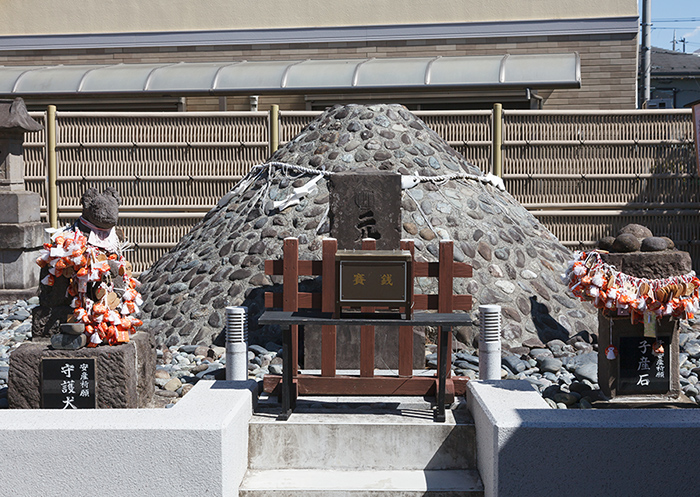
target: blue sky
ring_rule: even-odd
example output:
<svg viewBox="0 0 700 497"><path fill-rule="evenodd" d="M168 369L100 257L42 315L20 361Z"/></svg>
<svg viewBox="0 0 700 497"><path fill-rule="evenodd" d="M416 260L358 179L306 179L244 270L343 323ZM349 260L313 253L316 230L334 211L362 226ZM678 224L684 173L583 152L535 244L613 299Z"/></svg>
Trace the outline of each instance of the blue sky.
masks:
<svg viewBox="0 0 700 497"><path fill-rule="evenodd" d="M690 53L700 50L700 0L651 0L651 18L652 22L651 41L652 46L672 50L672 42L675 28L677 41L686 38L686 52ZM683 51L682 43L677 43L676 50ZM641 22L642 4L640 0L639 5L640 22Z"/></svg>

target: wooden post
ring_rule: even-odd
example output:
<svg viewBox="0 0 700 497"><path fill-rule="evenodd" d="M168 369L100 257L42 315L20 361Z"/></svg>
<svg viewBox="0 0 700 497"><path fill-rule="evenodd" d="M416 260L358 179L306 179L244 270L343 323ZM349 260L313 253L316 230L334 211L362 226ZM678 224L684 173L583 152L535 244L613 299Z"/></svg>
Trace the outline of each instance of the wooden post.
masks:
<svg viewBox="0 0 700 497"><path fill-rule="evenodd" d="M374 326L361 326L361 342L360 347L361 351L360 368L360 376L365 377L373 377L374 373L375 331ZM362 250L376 250L376 239L367 238L362 240ZM369 313L374 311L374 307L362 307L360 311Z"/></svg>
<svg viewBox="0 0 700 497"><path fill-rule="evenodd" d="M496 103L493 107L492 117L493 116L492 128L493 132L492 141L492 174L495 176L502 177L502 137L503 119L502 104Z"/></svg>
<svg viewBox="0 0 700 497"><path fill-rule="evenodd" d="M278 150L279 146L279 105L273 104L270 109L269 118L269 153L272 154Z"/></svg>
<svg viewBox="0 0 700 497"><path fill-rule="evenodd" d="M444 240L440 242L439 251L438 304L438 313L449 313L453 312L453 285L454 273L453 242L450 240ZM447 338L447 353L450 357L446 358L446 377L451 377L451 364L452 338L451 333ZM439 327L438 338L438 343L441 344L441 336L443 329ZM440 348L438 348L438 364L440 364L441 354Z"/></svg>
<svg viewBox="0 0 700 497"><path fill-rule="evenodd" d="M283 311L294 312L298 310L298 239L293 237L284 238L283 247ZM291 355L293 376L296 377L298 373L298 326L291 326L291 340L292 348Z"/></svg>
<svg viewBox="0 0 700 497"><path fill-rule="evenodd" d="M413 368L413 326L401 326L398 331L399 335L398 351L399 357L399 376L406 377L412 376ZM412 260L414 256L414 240L401 240L401 250L410 250ZM408 282L410 294L413 295L414 278L412 274Z"/></svg>
<svg viewBox="0 0 700 497"><path fill-rule="evenodd" d="M332 238L323 239L322 254L322 312L327 313L331 313L335 311L336 304L335 257L337 250L337 240ZM325 377L336 377L336 326L332 325L322 325L322 358L321 375Z"/></svg>
<svg viewBox="0 0 700 497"><path fill-rule="evenodd" d="M435 414L435 420L439 422L445 422L445 411L446 391L449 383L449 390L453 392L452 380L448 380L451 374L452 335L450 327L439 326L438 331L438 389L436 397L437 407ZM453 313L453 283L454 273L453 242L449 240L444 240L440 242L439 252L438 313Z"/></svg>
<svg viewBox="0 0 700 497"><path fill-rule="evenodd" d="M53 105L49 105L47 111L46 139L47 149L47 177L48 186L47 211L49 223L52 228L58 228L58 204L57 181L56 133L56 107Z"/></svg>

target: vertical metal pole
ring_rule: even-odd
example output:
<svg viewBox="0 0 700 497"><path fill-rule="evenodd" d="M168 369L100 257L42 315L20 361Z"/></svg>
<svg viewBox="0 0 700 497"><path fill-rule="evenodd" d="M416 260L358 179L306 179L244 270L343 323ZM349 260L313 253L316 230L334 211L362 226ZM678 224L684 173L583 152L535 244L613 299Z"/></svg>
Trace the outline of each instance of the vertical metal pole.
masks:
<svg viewBox="0 0 700 497"><path fill-rule="evenodd" d="M492 161L492 174L495 176L502 177L502 104L496 103L493 107L493 114Z"/></svg>
<svg viewBox="0 0 700 497"><path fill-rule="evenodd" d="M672 51L676 52L676 32L675 28L673 34L672 47Z"/></svg>
<svg viewBox="0 0 700 497"><path fill-rule="evenodd" d="M453 297L454 287L454 244L452 240L441 240L439 246L438 295L438 312L446 314L452 313L454 309L454 301ZM438 333L439 346L438 353L438 389L436 397L437 407L435 414L435 422L445 422L446 379L451 375L452 337L451 328L447 326L438 326Z"/></svg>
<svg viewBox="0 0 700 497"><path fill-rule="evenodd" d="M640 96L640 108L646 108L650 99L651 83L651 44L650 40L651 20L651 0L643 0L642 11L642 32L641 49L642 93Z"/></svg>
<svg viewBox="0 0 700 497"><path fill-rule="evenodd" d="M47 200L48 220L52 228L58 228L58 206L57 183L56 139L56 107L53 105L49 105L47 111L46 151L47 156L48 196Z"/></svg>
<svg viewBox="0 0 700 497"><path fill-rule="evenodd" d="M399 329L399 342L398 346L399 356L399 377L408 377L412 376L413 370L413 326L401 326ZM410 251L412 260L414 259L415 249L415 241L410 239L405 239L400 242L400 249ZM412 264L409 265L407 291L409 292L411 305L415 302L413 298L414 290L414 279L411 268ZM406 309L407 318L410 318L412 310L410 307Z"/></svg>
<svg viewBox="0 0 700 497"><path fill-rule="evenodd" d="M269 142L270 150L270 155L277 151L279 147L279 105L273 104L270 109L270 138Z"/></svg>

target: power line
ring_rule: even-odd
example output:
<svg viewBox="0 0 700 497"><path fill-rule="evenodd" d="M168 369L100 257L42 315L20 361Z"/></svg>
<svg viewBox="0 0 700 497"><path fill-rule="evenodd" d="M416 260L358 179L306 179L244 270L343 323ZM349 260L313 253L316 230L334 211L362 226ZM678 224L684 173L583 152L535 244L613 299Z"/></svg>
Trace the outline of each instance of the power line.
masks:
<svg viewBox="0 0 700 497"><path fill-rule="evenodd" d="M692 30L697 28L699 26L695 26L677 27L679 26L673 27L658 27L652 26L651 29L654 30L679 30L688 29Z"/></svg>
<svg viewBox="0 0 700 497"><path fill-rule="evenodd" d="M668 18L656 19L652 19L652 22L661 22L665 23L670 22L691 22L700 21L700 17L695 17L693 18Z"/></svg>

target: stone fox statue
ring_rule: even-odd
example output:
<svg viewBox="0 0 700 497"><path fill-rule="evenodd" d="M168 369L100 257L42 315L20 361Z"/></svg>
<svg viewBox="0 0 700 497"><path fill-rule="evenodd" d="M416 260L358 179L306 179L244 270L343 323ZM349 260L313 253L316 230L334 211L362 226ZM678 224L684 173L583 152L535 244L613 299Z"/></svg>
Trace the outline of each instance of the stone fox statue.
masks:
<svg viewBox="0 0 700 497"><path fill-rule="evenodd" d="M91 232L109 232L113 230L118 222L119 210L121 203L121 198L118 192L113 187L108 187L101 194L94 188L90 188L85 191L81 199L81 204L83 208L81 217L75 222L74 227L78 227L82 232L88 234Z"/></svg>

